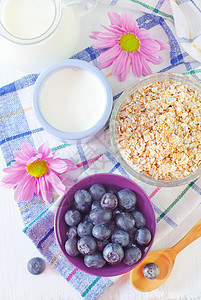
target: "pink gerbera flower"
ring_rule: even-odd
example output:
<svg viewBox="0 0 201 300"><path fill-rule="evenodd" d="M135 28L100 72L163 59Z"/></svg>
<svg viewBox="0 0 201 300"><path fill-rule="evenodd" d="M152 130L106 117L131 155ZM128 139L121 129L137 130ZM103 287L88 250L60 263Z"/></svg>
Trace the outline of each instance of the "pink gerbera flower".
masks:
<svg viewBox="0 0 201 300"><path fill-rule="evenodd" d="M13 153L15 156L15 161L11 163L11 167L5 168L4 172L8 173L2 180L2 184L8 188L15 188L15 192L14 197L16 202L23 201L28 202L32 200L34 193L40 198L42 198L48 203L52 201L53 197L53 191L60 195L61 195L67 190L63 183L63 179L62 175L66 172L74 170L77 168L72 161L67 159L55 158L56 152L52 152L53 157L49 157L51 151L49 147L47 142L40 146L37 153L33 147L28 144L25 141L22 145L22 150L14 151ZM69 179L68 183L72 183L72 180Z"/></svg>
<svg viewBox="0 0 201 300"><path fill-rule="evenodd" d="M103 26L108 32L104 32L93 31L91 37L99 41L92 47L97 48L110 48L99 55L98 66L101 70L112 65L112 73L118 77L119 81L124 81L130 71L130 65L132 65L132 72L137 77L148 75L152 73L151 69L148 64L148 62L155 64L160 64L162 60L158 53L161 50L167 48L167 45L157 40L152 39L149 31L143 28L139 28L135 19L130 11L126 11L120 16L117 12L108 13L111 24L108 28Z"/></svg>

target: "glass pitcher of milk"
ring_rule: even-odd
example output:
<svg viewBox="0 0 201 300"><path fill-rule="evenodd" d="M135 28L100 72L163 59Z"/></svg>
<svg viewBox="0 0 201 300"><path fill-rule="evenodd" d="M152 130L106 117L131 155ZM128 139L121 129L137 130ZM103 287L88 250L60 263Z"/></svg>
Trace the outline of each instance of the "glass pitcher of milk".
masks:
<svg viewBox="0 0 201 300"><path fill-rule="evenodd" d="M19 70L30 73L38 73L51 64L57 61L68 58L72 55L78 41L80 33L80 28L79 23L80 15L82 15L96 6L97 0L0 0L0 59L7 61L10 65Z"/></svg>

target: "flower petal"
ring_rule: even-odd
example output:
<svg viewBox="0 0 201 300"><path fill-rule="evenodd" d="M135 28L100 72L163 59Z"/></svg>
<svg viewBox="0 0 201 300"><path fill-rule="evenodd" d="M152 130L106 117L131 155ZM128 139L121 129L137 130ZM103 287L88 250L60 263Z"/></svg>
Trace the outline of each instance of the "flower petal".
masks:
<svg viewBox="0 0 201 300"><path fill-rule="evenodd" d="M78 167L74 164L75 163L68 159L62 159L66 162L67 166L67 171L65 172L68 172L73 171L78 169Z"/></svg>
<svg viewBox="0 0 201 300"><path fill-rule="evenodd" d="M114 12L110 12L109 11L108 16L112 25L114 24L115 25L121 26L121 17L118 13Z"/></svg>
<svg viewBox="0 0 201 300"><path fill-rule="evenodd" d="M20 150L15 150L14 152L13 150L14 157L15 155L15 160L19 161L17 162L22 162L27 163L27 162L29 158L26 156L24 156L23 152Z"/></svg>
<svg viewBox="0 0 201 300"><path fill-rule="evenodd" d="M110 40L100 41L93 45L93 48L96 49L109 48L115 46L117 43L115 40L111 39Z"/></svg>
<svg viewBox="0 0 201 300"><path fill-rule="evenodd" d="M17 166L13 166L6 168L5 168L2 170L6 173L17 173L21 171L26 171L26 164L21 164L21 162L19 166L15 165Z"/></svg>
<svg viewBox="0 0 201 300"><path fill-rule="evenodd" d="M110 32L117 33L115 34L120 34L121 35L124 31L122 28L116 25L110 25L110 27L109 28L103 25L101 25L104 29Z"/></svg>
<svg viewBox="0 0 201 300"><path fill-rule="evenodd" d="M121 36L121 34L119 33L110 32L106 32L102 33L102 31L98 36L97 40L105 40L103 41L112 39L118 41L119 41L119 40Z"/></svg>
<svg viewBox="0 0 201 300"><path fill-rule="evenodd" d="M50 155L51 151L49 147L49 142L46 142L40 146L38 150L38 154L39 154L43 155L41 156L41 160L44 160L45 159Z"/></svg>
<svg viewBox="0 0 201 300"><path fill-rule="evenodd" d="M36 152L34 148L29 144L25 142L22 144L22 151L25 156L27 156L28 159L32 158L31 157L36 155Z"/></svg>
<svg viewBox="0 0 201 300"><path fill-rule="evenodd" d="M122 27L125 28L126 31L130 33L137 34L139 30L138 25L131 12L132 11L126 11L122 13L121 19L122 23Z"/></svg>
<svg viewBox="0 0 201 300"><path fill-rule="evenodd" d="M66 189L60 178L52 171L51 171L47 173L46 174L46 178L48 181L52 186L56 192L60 195L62 195L65 191Z"/></svg>
<svg viewBox="0 0 201 300"><path fill-rule="evenodd" d="M12 188L19 184L19 182L25 178L26 178L27 174L27 173L26 169L25 171L21 171L15 172L10 173L4 176L1 181L2 185L7 188Z"/></svg>
<svg viewBox="0 0 201 300"><path fill-rule="evenodd" d="M153 41L157 42L160 46L160 50L163 50L168 48L169 46L169 45L160 41L156 40Z"/></svg>
<svg viewBox="0 0 201 300"><path fill-rule="evenodd" d="M130 67L131 61L130 56L128 52L126 52L125 62L124 67L122 73L119 74L118 78L120 82L124 81L129 73L130 71Z"/></svg>
<svg viewBox="0 0 201 300"><path fill-rule="evenodd" d="M146 58L142 55L141 56L142 70L142 75L145 76L152 74L152 71L147 62Z"/></svg>
<svg viewBox="0 0 201 300"><path fill-rule="evenodd" d="M112 73L117 76L119 76L123 71L125 67L125 63L127 62L127 52L122 50L120 54L118 56L114 61L113 65L112 66Z"/></svg>
<svg viewBox="0 0 201 300"><path fill-rule="evenodd" d="M142 65L140 57L140 53L136 51L137 52L134 52L131 56L132 67L132 71L134 75L134 76L139 77L143 76L142 75Z"/></svg>
<svg viewBox="0 0 201 300"><path fill-rule="evenodd" d="M151 52L155 52L160 50L160 45L155 41L151 39L143 39L145 40L141 40L140 45L140 49L147 50Z"/></svg>
<svg viewBox="0 0 201 300"><path fill-rule="evenodd" d="M92 35L88 36L93 39L97 39L98 35L100 32L96 31L92 31Z"/></svg>
<svg viewBox="0 0 201 300"><path fill-rule="evenodd" d="M19 166L19 168L22 167L20 168L26 167L26 164L18 161L13 161L12 163L11 161L11 166L14 167L18 168Z"/></svg>
<svg viewBox="0 0 201 300"><path fill-rule="evenodd" d="M53 198L52 193L52 188L48 181L47 181L45 176L43 176L39 178L38 184L40 191L41 195L45 202L49 203L52 202Z"/></svg>
<svg viewBox="0 0 201 300"><path fill-rule="evenodd" d="M154 64L160 64L162 62L162 58L160 56L156 56L149 54L148 54L142 50L141 53L143 53L143 54L147 61L149 61L153 63Z"/></svg>
<svg viewBox="0 0 201 300"><path fill-rule="evenodd" d="M36 178L31 176L27 176L28 178L27 177L27 182L24 186L23 190L23 194L21 195L22 199L22 201L26 202L30 202L33 198L34 194L36 190L36 184L37 180Z"/></svg>
<svg viewBox="0 0 201 300"><path fill-rule="evenodd" d="M66 172L67 168L68 167L66 162L63 160L58 158L54 158L50 157L51 158L47 158L46 161L48 168L55 171L59 173L63 173Z"/></svg>
<svg viewBox="0 0 201 300"><path fill-rule="evenodd" d="M28 175L22 180L21 181L17 186L15 190L14 198L16 202L23 201L23 202L27 202L31 201L34 195L34 193L36 189L36 183L37 179L34 177Z"/></svg>
<svg viewBox="0 0 201 300"><path fill-rule="evenodd" d="M122 50L120 46L119 45L115 45L115 46L105 51L100 54L98 63L98 67L101 69L105 68L111 65L116 57L120 54Z"/></svg>
<svg viewBox="0 0 201 300"><path fill-rule="evenodd" d="M141 40L146 39L151 39L151 35L149 31L144 28L140 28L137 34L137 38Z"/></svg>

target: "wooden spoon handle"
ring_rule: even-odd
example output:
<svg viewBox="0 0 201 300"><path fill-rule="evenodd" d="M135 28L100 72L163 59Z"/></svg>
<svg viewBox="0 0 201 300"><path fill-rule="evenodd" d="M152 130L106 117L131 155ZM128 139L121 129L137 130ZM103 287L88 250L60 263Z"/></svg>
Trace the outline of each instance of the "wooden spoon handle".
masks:
<svg viewBox="0 0 201 300"><path fill-rule="evenodd" d="M201 218L192 228L180 241L171 248L173 250L177 253L176 254L178 253L195 240L200 237L201 237Z"/></svg>

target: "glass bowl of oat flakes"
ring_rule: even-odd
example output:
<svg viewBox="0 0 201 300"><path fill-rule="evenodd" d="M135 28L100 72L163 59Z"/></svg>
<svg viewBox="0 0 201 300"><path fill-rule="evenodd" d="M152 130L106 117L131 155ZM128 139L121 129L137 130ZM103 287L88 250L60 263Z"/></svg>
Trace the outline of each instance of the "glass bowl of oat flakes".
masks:
<svg viewBox="0 0 201 300"><path fill-rule="evenodd" d="M188 183L200 176L201 172L201 84L197 81L181 74L167 73L157 73L143 78L137 81L130 86L122 94L116 102L110 120L110 134L112 146L116 157L130 174L141 181L154 185L161 186L176 186Z"/></svg>

